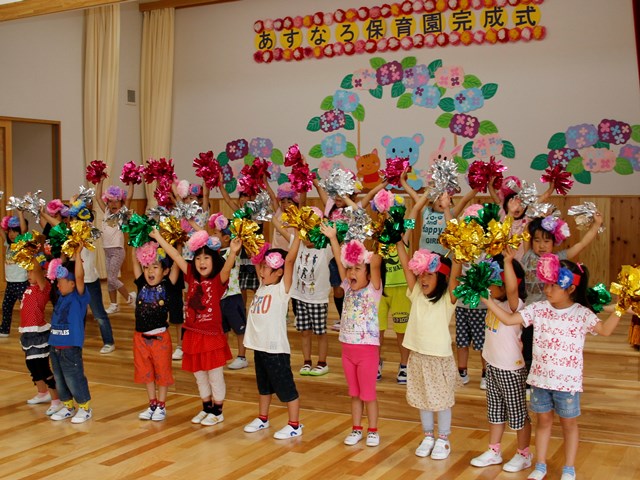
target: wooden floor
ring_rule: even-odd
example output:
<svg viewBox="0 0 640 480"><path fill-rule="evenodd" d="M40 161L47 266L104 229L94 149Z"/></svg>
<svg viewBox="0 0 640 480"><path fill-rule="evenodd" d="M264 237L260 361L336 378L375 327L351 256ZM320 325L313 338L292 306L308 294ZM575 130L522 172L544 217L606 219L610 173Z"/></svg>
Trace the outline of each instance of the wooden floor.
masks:
<svg viewBox="0 0 640 480"><path fill-rule="evenodd" d="M160 423L139 421L136 415L146 407L146 390L132 382L133 372L131 341L133 326L132 308L121 304L121 312L111 316L117 349L106 357L98 353L101 343L95 322L89 317L84 355L95 418L82 425L50 421L43 415L47 405L30 406L25 403L34 393L18 342L16 310L11 337L0 339L0 385L0 478L21 479L63 478L71 479L208 479L212 478L301 479L378 479L525 479L528 473L505 474L498 465L481 470L470 466L469 460L486 449L487 439L484 393L477 387L480 367L477 353L472 352L470 367L472 382L457 393L454 414L451 457L443 461L417 458L413 453L422 436L416 409L406 406L403 387L394 382L398 359L393 334L388 331L383 354L386 361L383 380L379 384L381 446L376 448L343 446L342 441L350 429L349 402L339 360L337 334L330 334L329 364L332 372L321 378L295 376L301 396L303 437L279 442L271 434L286 423L286 409L273 402L270 430L246 435L241 428L255 417L257 409L255 379L252 367L238 371L226 371L227 397L224 423L211 427L194 426L188 421L201 407L192 375L182 371L175 361L176 384L168 397L168 418ZM581 439L577 467L579 479L640 479L640 356L626 344L627 317L614 336L609 338L588 338L585 355L585 393L582 400ZM564 456L557 429L549 449L549 479L559 478ZM300 362L298 333L290 329L294 368ZM515 450L515 435L506 433L502 444L507 460Z"/></svg>

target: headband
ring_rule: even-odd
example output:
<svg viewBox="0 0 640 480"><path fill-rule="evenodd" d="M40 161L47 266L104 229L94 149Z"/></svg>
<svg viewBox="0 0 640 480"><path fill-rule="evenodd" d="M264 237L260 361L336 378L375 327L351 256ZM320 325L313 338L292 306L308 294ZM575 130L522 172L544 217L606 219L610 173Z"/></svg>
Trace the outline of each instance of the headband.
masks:
<svg viewBox="0 0 640 480"><path fill-rule="evenodd" d="M427 249L420 249L415 252L408 264L409 269L417 276L419 276L426 272L431 273L441 273L446 276L450 274L450 267L441 262L441 255L434 253Z"/></svg>
<svg viewBox="0 0 640 480"><path fill-rule="evenodd" d="M573 285L578 286L581 279L581 275L574 273L569 269L561 265L558 256L553 254L543 254L540 258L537 265L537 276L542 282L550 284L557 284L565 291Z"/></svg>
<svg viewBox="0 0 640 480"><path fill-rule="evenodd" d="M365 248L364 244L358 240L352 240L342 246L341 251L341 261L345 267L352 267L361 264L369 264L373 254Z"/></svg>

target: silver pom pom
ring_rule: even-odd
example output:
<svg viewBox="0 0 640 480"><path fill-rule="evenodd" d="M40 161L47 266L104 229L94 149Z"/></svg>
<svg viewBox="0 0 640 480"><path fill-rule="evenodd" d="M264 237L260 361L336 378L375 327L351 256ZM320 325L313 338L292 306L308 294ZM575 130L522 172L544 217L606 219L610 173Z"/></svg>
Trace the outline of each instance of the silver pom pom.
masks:
<svg viewBox="0 0 640 480"><path fill-rule="evenodd" d="M352 173L342 169L336 168L332 170L327 178L319 182L321 187L327 192L328 196L332 198L348 196L352 195L355 191L355 179Z"/></svg>
<svg viewBox="0 0 640 480"><path fill-rule="evenodd" d="M90 234L91 238L94 240L95 240L99 239L102 235L102 231L99 229L95 227L91 227Z"/></svg>
<svg viewBox="0 0 640 480"><path fill-rule="evenodd" d="M112 227L116 227L121 228L123 224L127 224L133 212L128 209L124 204L117 213L109 214L105 215L105 222Z"/></svg>
<svg viewBox="0 0 640 480"><path fill-rule="evenodd" d="M156 207L149 208L146 213L147 216L159 222L168 217L171 216L171 212L165 207L161 206L154 206Z"/></svg>
<svg viewBox="0 0 640 480"><path fill-rule="evenodd" d="M175 205L170 214L178 219L193 219L198 215L202 214L203 210L201 206L195 201L188 203L184 203L178 200Z"/></svg>
<svg viewBox="0 0 640 480"><path fill-rule="evenodd" d="M568 211L568 215L574 216L577 227L580 230L586 230L590 228L594 221L594 217L597 212L597 206L592 202L584 202L583 204L570 207ZM598 233L603 233L605 230L604 224L598 229Z"/></svg>
<svg viewBox="0 0 640 480"><path fill-rule="evenodd" d="M345 236L345 242L352 240L358 240L362 242L373 236L373 231L371 223L371 219L364 209L357 209L355 210L351 207L346 207L343 212L347 218L346 222L349 226Z"/></svg>
<svg viewBox="0 0 640 480"><path fill-rule="evenodd" d="M79 193L76 199L82 201L86 205L90 202L92 202L94 197L95 197L95 189L93 188L85 188L83 185L79 186Z"/></svg>
<svg viewBox="0 0 640 480"><path fill-rule="evenodd" d="M536 185L534 183L530 185L524 180L522 182L522 186L517 194L525 208L537 203L538 194Z"/></svg>
<svg viewBox="0 0 640 480"><path fill-rule="evenodd" d="M23 198L25 208L24 210L32 214L35 218L38 223L40 220L40 212L42 208L46 205L46 201L38 196L42 193L42 190L37 190L36 192L30 195L25 195L24 200Z"/></svg>
<svg viewBox="0 0 640 480"><path fill-rule="evenodd" d="M253 211L251 218L255 221L271 221L274 213L272 208L270 196L267 192L263 190L256 196L255 200L246 202L245 206L249 208Z"/></svg>
<svg viewBox="0 0 640 480"><path fill-rule="evenodd" d="M526 210L526 215L531 218L546 217L552 214L556 209L555 205L548 203L535 203L528 206Z"/></svg>
<svg viewBox="0 0 640 480"><path fill-rule="evenodd" d="M7 202L6 209L7 211L16 210L23 211L25 210L25 206L24 199L12 196L10 196Z"/></svg>
<svg viewBox="0 0 640 480"><path fill-rule="evenodd" d="M452 160L439 160L434 163L430 170L430 175L431 179L428 184L429 190L429 198L434 201L446 192L452 196L458 193L460 193L461 189L458 182L457 164Z"/></svg>

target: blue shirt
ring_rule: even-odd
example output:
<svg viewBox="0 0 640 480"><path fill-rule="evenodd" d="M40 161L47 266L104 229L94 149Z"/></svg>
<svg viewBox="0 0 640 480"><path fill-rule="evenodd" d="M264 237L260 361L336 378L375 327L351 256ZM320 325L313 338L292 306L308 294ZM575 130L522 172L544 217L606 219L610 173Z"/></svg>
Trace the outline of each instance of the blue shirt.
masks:
<svg viewBox="0 0 640 480"><path fill-rule="evenodd" d="M55 305L51 321L51 327L49 339L49 345L56 347L82 347L84 340L84 320L89 302L90 298L87 288L81 296L76 290L69 294L59 297Z"/></svg>

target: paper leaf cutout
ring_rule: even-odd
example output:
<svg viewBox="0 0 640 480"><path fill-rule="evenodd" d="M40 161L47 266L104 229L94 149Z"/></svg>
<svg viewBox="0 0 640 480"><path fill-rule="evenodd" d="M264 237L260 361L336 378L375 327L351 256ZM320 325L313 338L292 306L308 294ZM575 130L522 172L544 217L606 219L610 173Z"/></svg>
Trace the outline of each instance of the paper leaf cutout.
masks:
<svg viewBox="0 0 640 480"><path fill-rule="evenodd" d="M474 87L478 88L482 86L482 83L479 78L474 75L465 75L463 83L463 87L466 88L474 88Z"/></svg>
<svg viewBox="0 0 640 480"><path fill-rule="evenodd" d="M610 148L610 144L605 142L599 141L593 145L593 148L601 148L608 149Z"/></svg>
<svg viewBox="0 0 640 480"><path fill-rule="evenodd" d="M439 67L440 68L442 65L442 60L435 60L428 65L428 70L430 75L430 79L435 77L435 73Z"/></svg>
<svg viewBox="0 0 640 480"><path fill-rule="evenodd" d="M617 158L615 168L614 166L614 171L621 175L628 175L633 174L634 170L632 164L627 159L623 158Z"/></svg>
<svg viewBox="0 0 640 480"><path fill-rule="evenodd" d="M640 143L640 125L633 125L632 127L632 131L631 138L636 142Z"/></svg>
<svg viewBox="0 0 640 480"><path fill-rule="evenodd" d="M348 158L353 158L356 156L357 152L356 148L354 144L350 142L347 142L346 151L345 149L344 156Z"/></svg>
<svg viewBox="0 0 640 480"><path fill-rule="evenodd" d="M405 57L405 58L401 60L401 65L403 69L405 69L413 67L417 64L417 60L416 57L411 56L409 57Z"/></svg>
<svg viewBox="0 0 640 480"><path fill-rule="evenodd" d="M383 58L379 57L375 57L370 59L370 64L372 68L377 70L379 68L387 63Z"/></svg>
<svg viewBox="0 0 640 480"><path fill-rule="evenodd" d="M568 163L566 167L566 171L573 174L574 176L584 171L585 170L584 168L583 161L582 157L573 157Z"/></svg>
<svg viewBox="0 0 640 480"><path fill-rule="evenodd" d="M254 162L256 158L256 157L250 154L248 154L244 157L244 161L243 159L245 165L252 165Z"/></svg>
<svg viewBox="0 0 640 480"><path fill-rule="evenodd" d="M411 107L413 105L413 101L412 94L410 93L403 93L398 99L397 104L397 108L404 109Z"/></svg>
<svg viewBox="0 0 640 480"><path fill-rule="evenodd" d="M564 148L566 145L566 138L565 133L561 132L554 134L550 139L547 146L550 150L559 149Z"/></svg>
<svg viewBox="0 0 640 480"><path fill-rule="evenodd" d="M217 156L217 160L220 165L220 166L224 166L228 164L229 163L229 159L227 154L226 151L223 151Z"/></svg>
<svg viewBox="0 0 640 480"><path fill-rule="evenodd" d="M440 100L439 105L439 106L443 111L447 112L451 112L455 110L455 106L453 98L445 97Z"/></svg>
<svg viewBox="0 0 640 480"><path fill-rule="evenodd" d="M278 149L273 148L271 155L271 158L270 156L272 162L277 165L282 165L284 162L284 160L282 152Z"/></svg>
<svg viewBox="0 0 640 480"><path fill-rule="evenodd" d="M575 180L583 184L590 184L591 182L591 173L588 171L584 171L574 175Z"/></svg>
<svg viewBox="0 0 640 480"><path fill-rule="evenodd" d="M360 103L352 113L354 119L360 122L364 121L365 117L365 110L364 105Z"/></svg>
<svg viewBox="0 0 640 480"><path fill-rule="evenodd" d="M498 133L498 130L494 123L488 120L484 120L480 122L480 124L478 132L483 135Z"/></svg>
<svg viewBox="0 0 640 480"><path fill-rule="evenodd" d="M283 173L281 173L278 177L277 181L278 185L281 185L285 183L289 182L289 178L287 174Z"/></svg>
<svg viewBox="0 0 640 480"><path fill-rule="evenodd" d="M322 149L320 144L317 144L310 149L309 154L310 157L318 159L323 157L323 154Z"/></svg>
<svg viewBox="0 0 640 480"><path fill-rule="evenodd" d="M514 159L515 157L515 149L512 143L508 141L504 140L503 141L503 145L502 154L505 158Z"/></svg>
<svg viewBox="0 0 640 480"><path fill-rule="evenodd" d="M462 150L462 157L467 160L472 158L474 157L473 148L473 142L469 140L464 146Z"/></svg>
<svg viewBox="0 0 640 480"><path fill-rule="evenodd" d="M441 97L443 97L446 93L446 88L439 86L437 87L440 93Z"/></svg>
<svg viewBox="0 0 640 480"><path fill-rule="evenodd" d="M404 93L406 89L402 81L398 81L393 84L391 91L391 97L394 98L398 97Z"/></svg>
<svg viewBox="0 0 640 480"><path fill-rule="evenodd" d="M496 93L498 89L498 85L494 83L490 83L483 85L481 89L484 99L487 100L493 97Z"/></svg>
<svg viewBox="0 0 640 480"><path fill-rule="evenodd" d="M321 120L320 122L320 117L313 117L309 122L307 126L307 130L314 132L320 130Z"/></svg>
<svg viewBox="0 0 640 480"><path fill-rule="evenodd" d="M345 124L344 128L347 130L353 130L355 127L355 125L353 117L351 115L345 114Z"/></svg>
<svg viewBox="0 0 640 480"><path fill-rule="evenodd" d="M454 156L454 160L457 165L457 172L461 174L462 174L466 173L469 167L469 164L467 160L462 157L458 156Z"/></svg>
<svg viewBox="0 0 640 480"><path fill-rule="evenodd" d="M379 86L375 89L370 89L369 91L370 93L374 98L381 99L383 94L383 89L381 85L377 85Z"/></svg>
<svg viewBox="0 0 640 480"><path fill-rule="evenodd" d="M548 155L546 154L538 154L532 161L530 165L530 168L541 171L546 169L549 165L548 164ZM504 151L504 147L503 145L503 149Z"/></svg>
<svg viewBox="0 0 640 480"><path fill-rule="evenodd" d="M444 113L437 118L435 122L436 125L443 128L448 128L453 117L453 114L449 113Z"/></svg>
<svg viewBox="0 0 640 480"><path fill-rule="evenodd" d="M344 89L349 89L353 88L352 82L353 74L348 74L350 75L345 76L342 81L340 86Z"/></svg>
<svg viewBox="0 0 640 480"><path fill-rule="evenodd" d="M328 96L323 99L323 100L320 106L322 110L326 111L330 110L334 108L333 103L333 96Z"/></svg>
<svg viewBox="0 0 640 480"><path fill-rule="evenodd" d="M233 179L223 185L225 186L224 187L227 192L231 194L232 193L236 190L237 184L237 179L235 178L231 178Z"/></svg>

